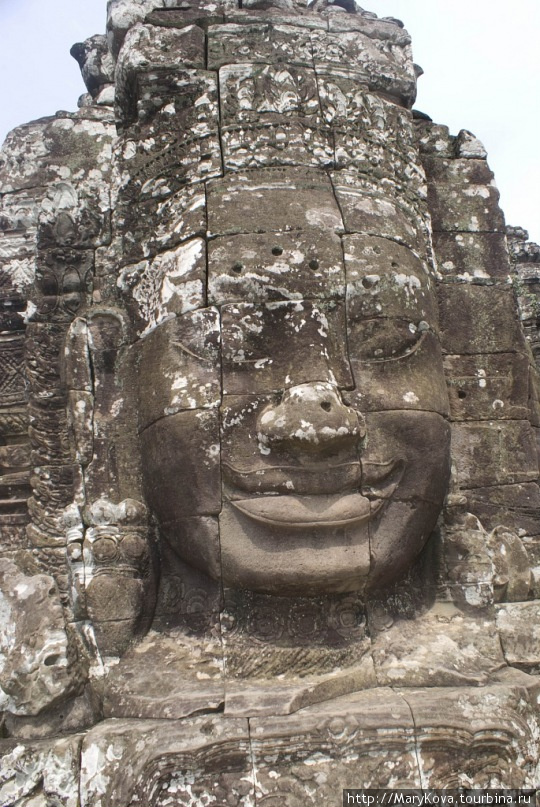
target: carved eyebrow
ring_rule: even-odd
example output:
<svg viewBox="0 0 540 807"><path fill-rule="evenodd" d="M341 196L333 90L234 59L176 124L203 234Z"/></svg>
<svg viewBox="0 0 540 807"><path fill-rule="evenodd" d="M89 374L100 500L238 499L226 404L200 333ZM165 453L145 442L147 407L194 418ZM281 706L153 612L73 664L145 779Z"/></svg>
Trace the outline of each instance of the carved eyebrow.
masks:
<svg viewBox="0 0 540 807"><path fill-rule="evenodd" d="M209 363L213 360L211 358L205 357L200 356L194 353L181 342L173 339L172 344L180 349L184 352L188 354L193 357L199 361Z"/></svg>

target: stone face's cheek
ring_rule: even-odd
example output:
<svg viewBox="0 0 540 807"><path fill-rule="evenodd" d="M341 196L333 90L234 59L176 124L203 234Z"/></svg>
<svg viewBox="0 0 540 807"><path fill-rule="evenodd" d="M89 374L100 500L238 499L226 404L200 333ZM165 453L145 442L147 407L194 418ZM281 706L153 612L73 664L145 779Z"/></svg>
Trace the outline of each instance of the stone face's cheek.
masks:
<svg viewBox="0 0 540 807"><path fill-rule="evenodd" d="M219 430L217 409L185 411L163 418L147 428L141 435L144 464L145 487L149 504L162 523L169 523L178 518L218 514L221 506Z"/></svg>
<svg viewBox="0 0 540 807"><path fill-rule="evenodd" d="M378 492L380 472L387 464L400 462L402 474L400 480L387 505L370 523L371 568L369 585L375 588L388 585L402 574L420 552L435 526L447 490L450 473L450 429L448 423L438 414L423 412L390 411L366 414L367 445L362 461L363 478L366 491Z"/></svg>
<svg viewBox="0 0 540 807"><path fill-rule="evenodd" d="M139 386L139 427L141 431L161 418L188 410L202 410L218 406L221 399L220 315L216 308L208 308L186 313L183 317L176 317L164 323L134 345L135 358L138 368L139 377L144 380Z"/></svg>
<svg viewBox="0 0 540 807"><path fill-rule="evenodd" d="M409 341L407 334L409 323L398 322L399 327L392 329L392 321L374 321L386 333L375 334L371 339L375 350L400 351L403 355L394 358L366 361L354 354L357 344L359 354L366 345L365 329L353 326L349 331L349 342L351 354L351 365L356 384L354 391L347 393L350 404L362 412L374 412L390 410L425 410L438 413L444 416L448 413L448 397L442 367L442 357L439 343L434 333L419 334ZM410 355L405 354L407 350L411 350Z"/></svg>
<svg viewBox="0 0 540 807"><path fill-rule="evenodd" d="M139 389L139 422L144 485L148 504L158 521L162 537L181 558L215 578L220 576L218 529L216 517L221 508L220 434L218 408L221 396L220 333L219 310L210 308L194 311L167 321L134 345L140 378L146 379Z"/></svg>

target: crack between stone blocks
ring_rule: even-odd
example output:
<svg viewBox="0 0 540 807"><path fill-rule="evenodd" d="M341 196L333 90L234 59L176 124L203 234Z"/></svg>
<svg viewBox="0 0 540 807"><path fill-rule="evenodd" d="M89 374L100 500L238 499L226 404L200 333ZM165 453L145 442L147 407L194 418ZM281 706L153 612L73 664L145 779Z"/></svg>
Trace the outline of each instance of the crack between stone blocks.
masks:
<svg viewBox="0 0 540 807"><path fill-rule="evenodd" d="M83 749L84 739L85 741L86 734L81 737L79 745L78 762L78 802L77 807L81 807L83 803L82 780Z"/></svg>
<svg viewBox="0 0 540 807"><path fill-rule="evenodd" d="M418 744L418 728L415 719L413 710L409 702L402 691L396 691L396 689L392 687L392 691L401 698L409 711L413 725L413 730L414 734L413 738L414 750L414 754L416 761L420 785L421 789L427 789L430 783L426 781L422 768L422 766Z"/></svg>
<svg viewBox="0 0 540 807"><path fill-rule="evenodd" d="M520 669L516 664L512 664L508 659L505 652L504 646L500 632L497 626L497 611L495 611L495 631L496 631L499 644L501 650L502 656L508 668L515 668Z"/></svg>
<svg viewBox="0 0 540 807"><path fill-rule="evenodd" d="M349 338L349 314L348 295L347 293L348 289L347 266L345 255L345 247L343 239L343 234L338 235L340 242L342 253L342 263L344 276L345 294L344 306L345 324L345 348L348 367L353 390L356 389L355 379L350 359Z"/></svg>
<svg viewBox="0 0 540 807"><path fill-rule="evenodd" d="M251 775L253 786L253 801L254 807L257 807L258 802L257 793L257 771L255 762L255 758L252 740L251 725L251 718L247 717L248 734L249 750L250 761L251 767Z"/></svg>
<svg viewBox="0 0 540 807"><path fill-rule="evenodd" d="M311 34L309 38L313 73L315 78L315 84L317 96L321 126L325 125L324 115L322 102L320 93L319 78L316 70L313 40ZM333 160L334 166L336 165L335 144L335 139L333 130L330 131L333 143Z"/></svg>
<svg viewBox="0 0 540 807"><path fill-rule="evenodd" d="M499 235L504 236L505 232L502 230L439 230L433 229L433 235L450 235L458 234L474 236L489 235Z"/></svg>
<svg viewBox="0 0 540 807"><path fill-rule="evenodd" d="M533 478L521 479L511 482L487 484L480 484L474 487L464 487L460 484L459 488L460 492L464 493L473 492L480 490L504 487L515 485L520 485L529 483L538 484L538 476ZM496 506L501 506L503 505L498 505L495 503Z"/></svg>
<svg viewBox="0 0 540 807"><path fill-rule="evenodd" d="M218 136L220 148L221 175L225 176L225 159L222 132L222 103L220 79L220 67L215 71L216 77L216 86L218 106Z"/></svg>
<svg viewBox="0 0 540 807"><path fill-rule="evenodd" d="M340 202L339 202L333 180L328 170L326 170L326 174L329 180L332 191L333 196L340 214L343 231L340 235L341 237L346 234L349 234L345 225L345 220Z"/></svg>
<svg viewBox="0 0 540 807"><path fill-rule="evenodd" d="M45 196L48 186L38 185L32 185L28 186L24 186L20 188L12 190L5 190L0 193L0 200L5 196L9 196L17 194L21 194L27 191L39 190L43 190L43 195ZM26 228L24 232L28 232L30 228ZM37 230L37 226L31 229ZM16 230L11 232L20 233Z"/></svg>

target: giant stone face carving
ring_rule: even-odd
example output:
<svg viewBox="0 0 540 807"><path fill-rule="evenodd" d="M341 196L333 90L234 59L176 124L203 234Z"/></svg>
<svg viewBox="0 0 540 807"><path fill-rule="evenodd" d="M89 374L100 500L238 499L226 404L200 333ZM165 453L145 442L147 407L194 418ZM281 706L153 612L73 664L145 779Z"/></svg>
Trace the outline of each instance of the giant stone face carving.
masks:
<svg viewBox="0 0 540 807"><path fill-rule="evenodd" d="M277 26L269 36L264 25L212 24L208 36L208 72L196 69L205 61L200 30L190 25L177 30L138 24L130 31L119 56L117 92L125 130L117 150L119 171L125 178L116 217L126 253L119 283L139 337L136 344L142 457L146 496L164 541L179 558L228 587L282 595L314 595L384 588L405 572L424 546L440 512L449 476L448 403L443 374L427 213L408 104L414 95L415 75L408 51L408 37L390 23L382 25L394 48L373 46L369 23L362 34L330 34L318 28L318 16L310 11L313 32L296 17L297 57L292 65L281 63L289 29ZM347 77L337 69L346 53L354 67ZM175 79L165 87L158 83L166 68ZM176 64L164 53L175 51Z"/></svg>
<svg viewBox="0 0 540 807"><path fill-rule="evenodd" d="M147 408L146 398L173 403L195 377L202 390L212 389L215 398L206 409L188 410L159 418L142 432L143 459L149 499L167 541L186 562L222 579L225 585L276 594L347 592L390 583L415 559L433 528L447 488L449 469L449 430L444 417L447 407L432 280L423 263L404 247L370 235L346 238L345 272L333 286L329 267L271 234L247 252L249 261L215 266L224 273L212 289L213 306L162 325L146 339L155 346L143 347L139 376L153 381L142 393L142 406ZM279 276L283 300L253 299L253 266L261 278L268 263ZM153 371L164 346L175 372ZM320 255L336 235L320 228ZM233 290L222 282L226 268L234 280ZM215 519L202 531L200 521L210 515Z"/></svg>
<svg viewBox="0 0 540 807"><path fill-rule="evenodd" d="M39 799L90 807L180 804L334 804L343 787L538 787L538 693L540 578L538 371L521 328L512 291L504 224L483 147L469 131L457 135L411 111L417 79L408 34L394 18L381 19L345 0L304 5L296 0L187 0L109 0L108 32L73 48L89 90L78 113L61 113L14 131L2 153L0 168L2 326L0 388L0 590L5 618L0 628L0 788L10 807ZM510 229L523 317L533 344L538 247L523 242L523 230Z"/></svg>

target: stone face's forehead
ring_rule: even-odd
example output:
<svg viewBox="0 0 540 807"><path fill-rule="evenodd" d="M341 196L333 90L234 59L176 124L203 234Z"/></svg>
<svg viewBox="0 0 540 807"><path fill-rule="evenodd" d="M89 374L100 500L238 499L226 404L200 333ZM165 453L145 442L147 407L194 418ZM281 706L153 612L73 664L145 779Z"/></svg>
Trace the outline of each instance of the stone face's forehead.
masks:
<svg viewBox="0 0 540 807"><path fill-rule="evenodd" d="M349 315L352 319L378 317L401 317L427 321L432 329L437 330L438 311L434 278L426 263L405 247L388 239L357 234L343 237L343 242Z"/></svg>

